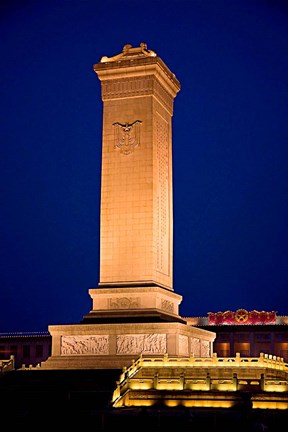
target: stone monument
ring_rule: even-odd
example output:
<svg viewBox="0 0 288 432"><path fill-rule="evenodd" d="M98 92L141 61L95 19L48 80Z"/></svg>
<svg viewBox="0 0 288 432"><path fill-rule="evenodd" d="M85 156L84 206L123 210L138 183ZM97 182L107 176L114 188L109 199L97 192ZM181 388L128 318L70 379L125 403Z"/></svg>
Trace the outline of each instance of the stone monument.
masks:
<svg viewBox="0 0 288 432"><path fill-rule="evenodd" d="M179 306L183 298L173 291L173 207L172 184L172 121L174 100L181 87L176 77L156 53L148 49L144 42L137 48L126 44L121 53L112 57L103 57L93 67L101 83L103 107L103 123L100 224L100 280L97 288L88 290L92 301L92 309L80 323L71 325L49 325L49 331L52 337L52 355L40 366L47 369L123 368L128 366L141 355L154 356L172 355L178 357L211 357L213 353L213 344L215 333L190 326L179 314Z"/></svg>

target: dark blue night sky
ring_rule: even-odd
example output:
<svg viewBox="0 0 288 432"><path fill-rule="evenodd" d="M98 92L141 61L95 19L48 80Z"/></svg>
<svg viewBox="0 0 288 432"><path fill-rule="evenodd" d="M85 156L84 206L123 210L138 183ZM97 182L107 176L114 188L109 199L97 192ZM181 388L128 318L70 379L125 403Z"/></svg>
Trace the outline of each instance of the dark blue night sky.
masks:
<svg viewBox="0 0 288 432"><path fill-rule="evenodd" d="M78 323L93 307L88 291L99 283L99 230L102 106L99 81L92 67L105 55L109 57L118 54L127 43L137 46L143 41L161 57L181 83L181 90L175 99L173 125L174 262L174 291L184 297L179 310L182 316L206 316L210 312L240 309L277 311L278 315L288 315L288 2L278 0L172 0L124 1L70 0L2 1L0 8L1 26L1 136L0 181L1 189L0 332L29 331L46 331L50 324Z"/></svg>

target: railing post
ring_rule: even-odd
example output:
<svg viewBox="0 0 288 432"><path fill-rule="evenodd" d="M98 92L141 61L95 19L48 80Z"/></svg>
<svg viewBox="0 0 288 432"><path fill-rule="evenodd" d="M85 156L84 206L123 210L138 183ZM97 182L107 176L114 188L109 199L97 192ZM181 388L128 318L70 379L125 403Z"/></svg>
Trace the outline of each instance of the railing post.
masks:
<svg viewBox="0 0 288 432"><path fill-rule="evenodd" d="M207 390L210 391L211 389L211 379L210 374L208 371L206 378L206 382Z"/></svg>
<svg viewBox="0 0 288 432"><path fill-rule="evenodd" d="M265 374L263 373L262 372L261 377L260 383L261 391L265 391Z"/></svg>
<svg viewBox="0 0 288 432"><path fill-rule="evenodd" d="M182 371L180 374L180 378L179 382L180 380L181 389L184 390L184 383L185 379L184 374Z"/></svg>
<svg viewBox="0 0 288 432"><path fill-rule="evenodd" d="M238 390L238 382L237 373L233 373L233 390L236 391Z"/></svg>
<svg viewBox="0 0 288 432"><path fill-rule="evenodd" d="M154 375L154 379L153 386L156 391L158 387L158 372L155 372Z"/></svg>

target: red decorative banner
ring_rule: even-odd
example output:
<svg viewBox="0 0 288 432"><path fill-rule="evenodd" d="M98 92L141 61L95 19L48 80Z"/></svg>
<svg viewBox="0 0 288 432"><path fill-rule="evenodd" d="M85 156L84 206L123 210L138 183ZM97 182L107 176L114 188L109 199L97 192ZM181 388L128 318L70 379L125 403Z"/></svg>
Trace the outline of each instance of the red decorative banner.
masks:
<svg viewBox="0 0 288 432"><path fill-rule="evenodd" d="M254 310L249 312L244 309L239 309L235 312L229 310L224 312L217 312L215 313L209 312L208 315L209 324L211 325L234 324L232 325L239 324L276 324L276 312L274 311L268 312L264 311L260 311Z"/></svg>

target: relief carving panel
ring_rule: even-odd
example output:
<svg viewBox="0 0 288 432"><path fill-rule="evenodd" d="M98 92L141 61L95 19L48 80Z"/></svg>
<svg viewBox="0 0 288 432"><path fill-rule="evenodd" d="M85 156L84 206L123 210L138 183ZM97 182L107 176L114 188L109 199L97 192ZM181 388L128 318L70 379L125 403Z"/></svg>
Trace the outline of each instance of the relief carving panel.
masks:
<svg viewBox="0 0 288 432"><path fill-rule="evenodd" d="M200 339L198 338L191 338L191 354L192 354L196 357L200 357L201 353L201 348Z"/></svg>
<svg viewBox="0 0 288 432"><path fill-rule="evenodd" d="M133 334L131 335L121 335L117 336L116 341L116 353L119 354L162 354L166 353L166 334Z"/></svg>
<svg viewBox="0 0 288 432"><path fill-rule="evenodd" d="M201 346L201 357L209 357L211 356L211 352L210 348L211 346L209 341L203 340L202 339Z"/></svg>
<svg viewBox="0 0 288 432"><path fill-rule="evenodd" d="M161 309L162 309L168 312L173 313L174 311L174 306L173 302L166 300L162 299L161 302Z"/></svg>
<svg viewBox="0 0 288 432"><path fill-rule="evenodd" d="M86 355L90 354L97 355L105 355L109 354L109 339L108 335L106 336L100 336L94 335L96 336L62 336L61 341L61 355Z"/></svg>
<svg viewBox="0 0 288 432"><path fill-rule="evenodd" d="M179 355L187 356L189 355L188 342L188 337L183 335L179 335Z"/></svg>

